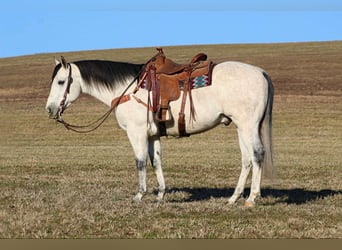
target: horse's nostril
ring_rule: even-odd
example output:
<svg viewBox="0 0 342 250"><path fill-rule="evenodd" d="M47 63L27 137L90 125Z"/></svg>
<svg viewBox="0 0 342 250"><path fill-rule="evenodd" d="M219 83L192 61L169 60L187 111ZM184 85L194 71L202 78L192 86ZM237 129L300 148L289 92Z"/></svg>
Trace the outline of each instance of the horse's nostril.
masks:
<svg viewBox="0 0 342 250"><path fill-rule="evenodd" d="M54 113L54 109L53 108L49 106L50 107L46 107L46 111L48 112L50 118L51 117L52 117Z"/></svg>

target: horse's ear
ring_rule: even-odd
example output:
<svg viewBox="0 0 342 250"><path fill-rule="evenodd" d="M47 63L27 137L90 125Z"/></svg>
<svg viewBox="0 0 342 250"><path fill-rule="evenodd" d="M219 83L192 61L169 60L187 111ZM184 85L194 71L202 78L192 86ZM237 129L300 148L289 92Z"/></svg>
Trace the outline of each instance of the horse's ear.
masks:
<svg viewBox="0 0 342 250"><path fill-rule="evenodd" d="M61 56L61 62L64 68L67 68L67 62L63 56Z"/></svg>
<svg viewBox="0 0 342 250"><path fill-rule="evenodd" d="M57 60L55 56L54 58L55 64L56 65L60 64L60 61Z"/></svg>

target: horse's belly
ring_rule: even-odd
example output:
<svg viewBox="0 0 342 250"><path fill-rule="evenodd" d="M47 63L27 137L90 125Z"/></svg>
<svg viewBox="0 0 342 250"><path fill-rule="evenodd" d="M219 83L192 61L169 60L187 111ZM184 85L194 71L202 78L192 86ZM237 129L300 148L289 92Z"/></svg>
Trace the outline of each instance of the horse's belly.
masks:
<svg viewBox="0 0 342 250"><path fill-rule="evenodd" d="M186 105L185 112L185 125L186 133L190 134L194 134L204 132L213 128L221 123L229 124L229 118L224 116L220 110L213 104L213 106L209 106L203 103L196 103L194 99L195 117L190 117L190 109L189 105ZM169 122L166 123L166 130L168 135L173 136L179 136L178 124L178 120L179 116L180 106L176 104L177 105L171 105L171 110L173 119Z"/></svg>

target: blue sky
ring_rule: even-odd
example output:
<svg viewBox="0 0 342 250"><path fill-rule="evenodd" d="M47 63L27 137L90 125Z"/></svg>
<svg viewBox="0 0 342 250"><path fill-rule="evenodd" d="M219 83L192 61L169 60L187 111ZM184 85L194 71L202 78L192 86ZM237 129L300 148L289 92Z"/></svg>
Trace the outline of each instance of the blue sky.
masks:
<svg viewBox="0 0 342 250"><path fill-rule="evenodd" d="M225 0L128 0L123 1L103 0L63 0L45 1L23 0L0 1L0 58L40 53L60 52L117 48L150 47L174 45L219 44L244 43L265 43L342 40L342 0L336 0Z"/></svg>

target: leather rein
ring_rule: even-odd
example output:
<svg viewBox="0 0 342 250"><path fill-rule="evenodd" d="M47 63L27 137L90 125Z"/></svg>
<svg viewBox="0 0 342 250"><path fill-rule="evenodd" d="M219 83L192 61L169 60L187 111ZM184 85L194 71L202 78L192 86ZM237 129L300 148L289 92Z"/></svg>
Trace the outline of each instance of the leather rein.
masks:
<svg viewBox="0 0 342 250"><path fill-rule="evenodd" d="M73 81L72 74L72 69L70 63L68 63L69 69L70 67L68 78L68 84L61 101L59 106L58 113L58 118L55 120L59 123L63 124L66 129L79 133L88 133L93 131L100 127L106 120L112 112L116 109L118 105L129 100L130 100L130 95L126 93L128 90L139 77L142 71L146 69L143 66L142 69L134 78L131 82L126 88L120 96L112 100L111 106L109 110L99 118L97 120L86 125L74 125L66 122L62 117L62 115L66 108L65 103L67 96L70 92L70 88ZM146 72L141 78L136 87L133 93L135 93L141 85L147 76ZM137 97L133 96L136 100L138 102L144 105L144 103Z"/></svg>

